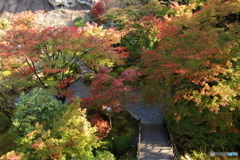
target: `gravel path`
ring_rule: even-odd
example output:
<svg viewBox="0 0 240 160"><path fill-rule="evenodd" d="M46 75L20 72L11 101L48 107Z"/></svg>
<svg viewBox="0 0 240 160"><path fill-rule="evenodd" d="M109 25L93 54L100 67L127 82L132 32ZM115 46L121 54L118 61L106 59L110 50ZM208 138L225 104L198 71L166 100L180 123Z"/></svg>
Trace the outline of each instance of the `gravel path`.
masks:
<svg viewBox="0 0 240 160"><path fill-rule="evenodd" d="M146 124L158 124L163 122L164 112L164 110L165 106L162 106L154 104L148 104L140 102L136 102L138 103L129 103L125 108L131 115L137 119L141 119L141 123ZM142 91L139 89L132 91L132 94L140 99L141 99L141 95Z"/></svg>
<svg viewBox="0 0 240 160"><path fill-rule="evenodd" d="M86 97L90 97L92 95L89 92L89 86L87 86L84 82L84 78L81 78L75 82L74 83L70 85L69 89L73 91L74 91L74 93L73 97L75 98L77 96L84 98ZM86 76L84 75L88 73L93 73L93 71L85 66L83 63L79 62L80 67L82 75L81 73L81 77L82 77Z"/></svg>
<svg viewBox="0 0 240 160"><path fill-rule="evenodd" d="M129 113L135 117L136 116L141 119L141 123L146 124L159 124L163 122L163 115L164 117L163 111L165 107L160 106L152 104L145 105L138 102L139 103L129 104L126 108L126 109Z"/></svg>

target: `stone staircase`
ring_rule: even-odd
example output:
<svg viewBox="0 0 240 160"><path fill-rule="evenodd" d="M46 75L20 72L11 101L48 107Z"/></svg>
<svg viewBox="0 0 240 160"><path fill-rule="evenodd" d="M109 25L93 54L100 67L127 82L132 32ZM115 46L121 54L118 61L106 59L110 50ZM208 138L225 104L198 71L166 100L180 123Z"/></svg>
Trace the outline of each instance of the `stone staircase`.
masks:
<svg viewBox="0 0 240 160"><path fill-rule="evenodd" d="M168 142L167 137L163 129L163 128L162 124L141 124L141 139L139 145L138 160L174 160L173 156L173 151Z"/></svg>

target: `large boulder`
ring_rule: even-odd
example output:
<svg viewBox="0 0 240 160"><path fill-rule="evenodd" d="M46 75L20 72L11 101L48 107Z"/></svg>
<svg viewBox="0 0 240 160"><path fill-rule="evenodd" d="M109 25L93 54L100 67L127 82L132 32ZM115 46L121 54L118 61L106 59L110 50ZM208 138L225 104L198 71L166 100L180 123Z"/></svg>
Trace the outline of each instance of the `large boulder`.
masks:
<svg viewBox="0 0 240 160"><path fill-rule="evenodd" d="M65 8L74 7L76 5L76 1L74 0L48 0L54 7L56 9Z"/></svg>
<svg viewBox="0 0 240 160"><path fill-rule="evenodd" d="M49 11L54 9L52 5L46 0L0 0L0 18L4 12L6 12L10 14L18 13L23 11L27 10L34 11L32 12L39 10Z"/></svg>
<svg viewBox="0 0 240 160"><path fill-rule="evenodd" d="M44 14L39 15L37 21L41 24L45 26L69 26L73 25L72 21L77 17L82 17L88 20L88 13L90 10L89 6L83 4L77 3L76 4L76 0L0 0L0 19L11 19L11 18L14 14L19 13L25 11L30 11L34 12L39 10L43 10Z"/></svg>

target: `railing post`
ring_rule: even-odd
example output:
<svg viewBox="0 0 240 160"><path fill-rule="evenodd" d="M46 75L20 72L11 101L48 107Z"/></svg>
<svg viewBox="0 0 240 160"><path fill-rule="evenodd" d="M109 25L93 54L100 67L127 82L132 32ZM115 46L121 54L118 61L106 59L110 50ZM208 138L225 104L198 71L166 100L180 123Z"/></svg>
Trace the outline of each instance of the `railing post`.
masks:
<svg viewBox="0 0 240 160"><path fill-rule="evenodd" d="M139 131L138 137L139 135L138 140L137 153L137 159L139 160L140 153L140 149L141 137L141 129L142 131L141 124L141 119L139 119L139 125L138 123Z"/></svg>
<svg viewBox="0 0 240 160"><path fill-rule="evenodd" d="M163 120L163 127L165 131L165 132L167 135L168 141L169 141L171 146L173 150L173 155L175 160L180 160L180 156L178 152L177 148L172 137L171 133L169 132L167 124L165 118Z"/></svg>

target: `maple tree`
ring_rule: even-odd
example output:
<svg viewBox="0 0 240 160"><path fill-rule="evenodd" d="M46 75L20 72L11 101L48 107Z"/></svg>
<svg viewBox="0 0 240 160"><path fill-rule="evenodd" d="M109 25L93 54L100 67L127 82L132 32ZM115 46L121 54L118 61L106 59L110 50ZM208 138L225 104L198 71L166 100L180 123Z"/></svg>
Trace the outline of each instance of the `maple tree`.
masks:
<svg viewBox="0 0 240 160"><path fill-rule="evenodd" d="M167 14L168 14L172 13L169 11L170 7L162 4L158 1L156 0L152 0L154 1L150 1L145 5L138 4L140 5L138 5L133 2L131 5L125 5L124 7L120 7L116 6L110 8L102 15L99 17L104 21L105 21L109 23L113 23L117 24L118 28L121 29L130 22L141 23L141 19L146 16L150 16L154 15L158 17L158 18Z"/></svg>
<svg viewBox="0 0 240 160"><path fill-rule="evenodd" d="M107 108L105 107L111 106L113 112L119 112L123 110L123 105L130 100L131 100L131 96L128 92L134 89L134 88L129 85L123 83L127 82L131 82L136 80L137 76L141 75L139 70L135 68L130 68L124 71L116 78L109 75L107 74L111 71L109 68L105 67L101 67L98 74L94 75L93 80L91 84L91 87L90 92L92 96L91 97L83 98L82 106L86 106L89 110L93 109L96 111L101 111L105 109Z"/></svg>
<svg viewBox="0 0 240 160"><path fill-rule="evenodd" d="M235 143L229 144L230 138L235 139L235 142L239 140L238 132L240 129L238 123L238 117L240 116L239 103L239 71L238 67L239 63L239 41L237 38L239 35L239 22L231 22L227 20L228 16L239 12L239 2L233 1L224 2L219 0L214 0L208 2L202 9L195 13L183 12L171 17L165 16L165 20L161 23L157 23L156 26L159 31L157 35L159 42L154 50L146 50L142 56L143 64L143 73L147 78L145 85L146 98L152 102L167 102L166 116L170 130L178 145L185 150L190 149L200 150L202 146L206 146L207 150L216 148L220 150L222 146L229 149L233 149L239 144ZM172 7L178 10L186 6L175 6ZM224 136L225 140L218 140L219 136ZM210 143L214 145L206 145Z"/></svg>
<svg viewBox="0 0 240 160"><path fill-rule="evenodd" d="M89 116L89 121L93 127L94 126L97 127L96 135L97 135L99 139L101 139L107 136L109 132L111 129L111 128L108 122L106 120L105 121L101 115L98 114L100 113L94 113L93 115Z"/></svg>
<svg viewBox="0 0 240 160"><path fill-rule="evenodd" d="M161 22L163 16L167 14L174 13L169 6L163 4L156 0L150 1L145 5L130 5L123 8L112 8L106 11L101 17L101 19L108 22L112 22L116 24L117 28L126 32L126 34L121 40L121 45L125 47L127 51L131 53L127 59L128 66L136 66L141 67L141 60L140 58L143 53L143 48L148 49L154 49L159 40L156 36L158 31L159 30L155 27L156 23Z"/></svg>
<svg viewBox="0 0 240 160"><path fill-rule="evenodd" d="M141 19L138 21L128 21L123 29L124 30L128 31L128 32L121 40L121 45L123 45L130 54L128 60L133 66L141 66L141 62L140 58L143 53L143 49L154 49L159 41L159 40L156 36L158 32L158 30L155 26L156 24L161 22L161 19L160 19L153 15L149 16L146 16Z"/></svg>
<svg viewBox="0 0 240 160"><path fill-rule="evenodd" d="M7 80L2 85L8 88L11 87L15 92L19 92L24 89L31 88L35 86L40 86L44 88L50 88L58 96L56 97L64 102L66 97L71 99L72 92L67 89L72 82L79 78L81 73L79 65L82 62L90 68L97 72L99 65L112 67L112 66L125 63L120 53L115 51L111 45L119 42L121 37L124 33L119 32L112 28L104 30L96 25L85 24L87 25L81 28L73 27L38 27L30 24L33 14L27 12L24 14L23 22L20 17L13 19L14 23L12 25L14 29L8 30L4 36L2 36L3 41L1 43L1 60L6 62L2 66L1 71L8 71L12 74L7 75ZM14 22L18 19L16 23Z"/></svg>

